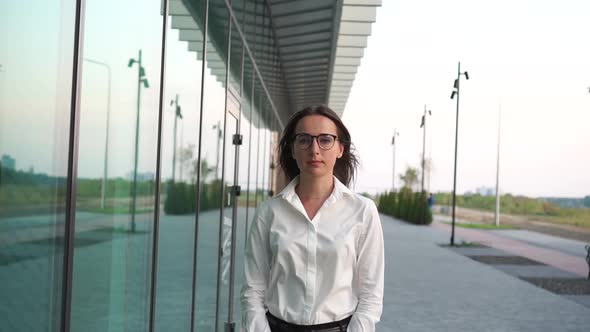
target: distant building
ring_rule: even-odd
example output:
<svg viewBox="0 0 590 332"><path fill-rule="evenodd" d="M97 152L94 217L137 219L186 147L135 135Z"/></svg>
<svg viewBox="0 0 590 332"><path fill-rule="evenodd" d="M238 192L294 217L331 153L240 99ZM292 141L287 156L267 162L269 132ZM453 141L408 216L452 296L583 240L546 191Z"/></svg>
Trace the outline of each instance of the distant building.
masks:
<svg viewBox="0 0 590 332"><path fill-rule="evenodd" d="M155 180L155 174L151 172L139 173L138 171L137 176L137 181L148 181ZM133 172L129 172L127 175L127 179L133 181L134 175L134 173Z"/></svg>
<svg viewBox="0 0 590 332"><path fill-rule="evenodd" d="M13 158L9 155L3 154L1 160L1 166L4 168L8 169L15 170L16 166L16 162L14 158Z"/></svg>
<svg viewBox="0 0 590 332"><path fill-rule="evenodd" d="M495 188L491 187L487 187L483 186L484 187L479 187L476 189L476 193L482 196L495 196L496 192Z"/></svg>

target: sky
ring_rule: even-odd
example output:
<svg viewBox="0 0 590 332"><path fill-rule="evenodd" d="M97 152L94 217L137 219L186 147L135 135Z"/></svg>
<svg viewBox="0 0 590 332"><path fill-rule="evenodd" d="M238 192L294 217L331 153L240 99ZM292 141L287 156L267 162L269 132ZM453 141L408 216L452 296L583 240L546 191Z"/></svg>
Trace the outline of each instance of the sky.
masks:
<svg viewBox="0 0 590 332"><path fill-rule="evenodd" d="M343 120L349 127L362 163L355 186L355 190L376 193L391 189L393 149L390 143L395 128L400 133L396 147L396 179L408 166L419 167L423 133L419 126L425 105L433 114L427 118L426 156L432 159L433 168L428 186L431 191L451 191L453 186L456 101L450 99L459 60L463 71L469 71L470 80L461 79L457 179L457 193L474 191L479 187L495 187L498 115L501 109L500 189L504 193L534 196L582 197L590 194L590 45L587 34L590 29L590 0L499 1L449 0L383 0L344 112ZM73 10L64 0L61 6L41 0L33 4L14 1L0 5L6 19L0 21L0 39L14 41L0 45L0 110L0 152L14 156L19 170L34 166L36 172L64 175L66 171L69 93L60 86L71 86L69 73L61 73L71 53ZM139 172L155 169L155 155L147 153L156 145L160 43L160 0L132 0L121 3L115 0L86 2L84 57L108 63L113 68L109 162L109 176L126 176L133 167L137 67L128 68L127 63L142 48L144 65L151 87L142 91ZM107 77L104 68L84 61L83 69L79 175L83 177L100 177L103 171ZM179 94L184 116L177 139L185 145L197 143L200 90L199 80L201 63L173 28L169 36L165 101ZM171 108L164 113L163 175L171 175L173 113ZM205 109L223 108L223 88L208 71L206 79ZM204 137L212 137L220 112L205 112L215 116L203 118ZM216 140L207 138L204 142L204 154L211 165L215 162ZM186 84L186 77L196 83ZM267 163L256 155L261 165Z"/></svg>
<svg viewBox="0 0 590 332"><path fill-rule="evenodd" d="M390 143L395 128L399 133L396 145L396 186L400 186L399 176L408 166L418 167L421 162L423 132L420 128L420 120L426 106L433 114L427 118L426 156L432 160L430 191L453 191L453 177L456 110L456 100L450 99L460 60L462 72L468 71L470 80L461 79L459 114L457 177L457 193L473 192L479 187L495 187L499 115L500 111L500 192L537 197L542 196L578 197L590 195L590 46L588 41L590 1L488 1L450 0L446 1L412 0L385 0L380 8L343 115L344 122L348 126L362 163L355 186L355 190L376 193L392 188L393 148Z"/></svg>

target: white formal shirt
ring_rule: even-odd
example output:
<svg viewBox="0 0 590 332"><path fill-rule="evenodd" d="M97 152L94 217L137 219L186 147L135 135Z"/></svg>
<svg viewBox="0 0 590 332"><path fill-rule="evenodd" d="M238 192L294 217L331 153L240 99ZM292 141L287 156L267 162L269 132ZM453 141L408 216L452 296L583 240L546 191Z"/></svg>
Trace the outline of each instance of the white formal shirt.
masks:
<svg viewBox="0 0 590 332"><path fill-rule="evenodd" d="M382 312L384 269L384 250L382 229L377 209L372 200L353 193L334 176L334 190L311 221L294 189L299 180L298 176L278 195L262 203L257 209L251 227L245 251L244 284L241 294L242 314L242 329L248 332L271 332L265 314L267 310L273 315L288 322L301 325L313 325L341 320L352 315L347 332L373 332Z"/></svg>

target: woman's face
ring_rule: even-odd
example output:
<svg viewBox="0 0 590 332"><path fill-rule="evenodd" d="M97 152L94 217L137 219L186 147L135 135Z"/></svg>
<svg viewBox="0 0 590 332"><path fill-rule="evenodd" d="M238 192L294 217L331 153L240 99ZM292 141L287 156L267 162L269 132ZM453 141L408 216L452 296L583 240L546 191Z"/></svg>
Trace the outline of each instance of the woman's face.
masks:
<svg viewBox="0 0 590 332"><path fill-rule="evenodd" d="M342 156L344 148L340 142L336 140L331 148L326 150L319 147L322 143L326 148L326 140L321 138L312 139L311 144L307 149L303 149L295 141L292 146L293 156L296 161L302 176L303 174L315 177L332 176L336 160ZM308 134L312 136L317 136L323 134L338 136L338 132L336 124L329 118L319 115L309 115L300 119L295 128L295 135L300 134Z"/></svg>

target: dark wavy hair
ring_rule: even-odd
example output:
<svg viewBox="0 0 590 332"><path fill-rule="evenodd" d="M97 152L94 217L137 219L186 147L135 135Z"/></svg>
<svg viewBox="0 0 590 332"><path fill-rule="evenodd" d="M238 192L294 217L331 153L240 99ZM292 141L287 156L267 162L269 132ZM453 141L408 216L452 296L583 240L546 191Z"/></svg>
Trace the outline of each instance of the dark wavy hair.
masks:
<svg viewBox="0 0 590 332"><path fill-rule="evenodd" d="M299 121L306 116L317 115L323 116L333 121L338 130L338 141L343 145L344 149L343 156L337 159L334 168L333 173L339 181L348 187L354 176L359 163L354 147L352 144L350 133L336 113L325 105L317 105L319 106L307 107L294 114L288 122L285 128L281 139L279 143L279 162L286 175L290 181L301 173L293 156L293 143L296 127Z"/></svg>

